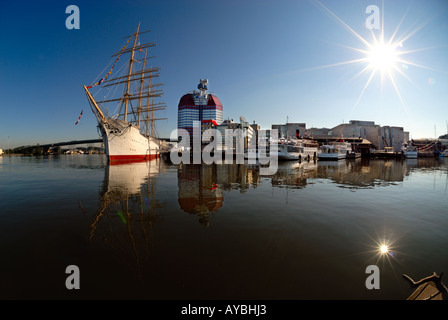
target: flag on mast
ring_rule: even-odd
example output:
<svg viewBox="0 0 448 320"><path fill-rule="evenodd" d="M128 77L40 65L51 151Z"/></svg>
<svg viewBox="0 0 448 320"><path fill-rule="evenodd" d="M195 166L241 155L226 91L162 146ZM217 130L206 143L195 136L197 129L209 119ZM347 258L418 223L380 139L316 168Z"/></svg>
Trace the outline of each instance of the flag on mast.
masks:
<svg viewBox="0 0 448 320"><path fill-rule="evenodd" d="M76 126L78 124L80 120L83 113L83 110L82 110L78 119L75 124Z"/></svg>

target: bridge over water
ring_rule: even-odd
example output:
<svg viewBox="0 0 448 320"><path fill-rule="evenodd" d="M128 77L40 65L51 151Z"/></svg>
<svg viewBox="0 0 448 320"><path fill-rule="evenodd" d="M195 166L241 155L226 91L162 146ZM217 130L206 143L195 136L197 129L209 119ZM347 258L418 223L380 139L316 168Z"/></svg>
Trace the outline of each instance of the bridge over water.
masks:
<svg viewBox="0 0 448 320"><path fill-rule="evenodd" d="M16 148L14 149L28 149L37 148L39 147L47 151L51 148L55 147L77 145L88 144L101 143L103 142L101 138L100 138L95 139L79 140L75 140L64 142L60 142L43 144L33 145L24 146ZM170 140L171 139L164 138L160 138L158 139L163 140L169 142Z"/></svg>
<svg viewBox="0 0 448 320"><path fill-rule="evenodd" d="M85 144L102 143L102 139L98 138L98 139L81 140L77 140L65 142L61 142L55 143L46 144L38 145L41 147L45 149L53 147L61 146L65 146L76 145ZM36 146L35 146L33 147L38 147Z"/></svg>

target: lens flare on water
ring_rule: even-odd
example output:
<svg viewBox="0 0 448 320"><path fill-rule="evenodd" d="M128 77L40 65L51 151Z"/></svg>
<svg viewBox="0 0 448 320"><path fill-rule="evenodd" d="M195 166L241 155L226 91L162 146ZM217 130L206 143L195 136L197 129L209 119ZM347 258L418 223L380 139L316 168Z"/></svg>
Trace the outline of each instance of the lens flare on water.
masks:
<svg viewBox="0 0 448 320"><path fill-rule="evenodd" d="M382 244L380 248L380 252L381 254L385 254L389 253L389 249L387 245L383 244L383 246Z"/></svg>

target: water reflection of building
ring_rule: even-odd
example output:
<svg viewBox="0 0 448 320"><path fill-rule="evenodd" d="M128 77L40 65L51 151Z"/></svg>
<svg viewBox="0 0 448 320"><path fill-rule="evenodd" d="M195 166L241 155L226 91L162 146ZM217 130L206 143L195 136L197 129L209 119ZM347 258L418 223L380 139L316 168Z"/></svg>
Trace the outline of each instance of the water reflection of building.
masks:
<svg viewBox="0 0 448 320"><path fill-rule="evenodd" d="M100 206L93 219L90 226L89 237L91 241L98 241L112 248L122 260L130 264L140 277L143 266L148 263L149 251L149 239L153 224L160 221L161 217L156 214L156 209L165 207L166 203L158 201L155 197L156 187L156 178L161 169L161 161L157 159L148 162L132 163L106 166L103 187L100 193Z"/></svg>
<svg viewBox="0 0 448 320"><path fill-rule="evenodd" d="M381 186L388 186L392 184L403 182L404 178L409 175L412 171L419 170L433 170L433 168L439 166L440 159L429 158L413 159L394 159L384 160L364 158L348 159L336 161L318 161L317 163L309 162L294 162L280 163L276 174L272 175L271 182L273 187L304 188L310 183L310 179L328 179L346 188L371 188Z"/></svg>
<svg viewBox="0 0 448 320"><path fill-rule="evenodd" d="M242 193L244 193L250 188L256 188L260 182L259 168L255 165L253 166L242 164L223 164L217 166L217 180L219 185L225 190L238 190Z"/></svg>
<svg viewBox="0 0 448 320"><path fill-rule="evenodd" d="M317 178L321 178L330 179L337 183L339 183L349 187L351 186L360 187L369 187L385 185L390 185L391 183L403 181L405 174L405 167L402 162L393 159L389 160L377 160L360 158L362 159L350 160L344 160L328 162L318 162Z"/></svg>
<svg viewBox="0 0 448 320"><path fill-rule="evenodd" d="M276 173L272 176L271 180L272 186L277 187L302 188L306 187L308 179L316 177L317 167L317 161L305 161L301 162L293 161L291 162L282 162L278 164L278 168Z"/></svg>
<svg viewBox="0 0 448 320"><path fill-rule="evenodd" d="M255 187L259 184L259 179L258 169L245 166L241 164L213 164L209 165L203 164L184 164L178 167L178 202L182 210L189 213L198 215L200 224L206 226L210 226L209 213L218 211L223 206L224 198L224 190L240 190L240 192L244 192L251 187Z"/></svg>
<svg viewBox="0 0 448 320"><path fill-rule="evenodd" d="M208 218L208 213L216 211L222 207L223 197L222 188L218 187L216 176L216 165L201 165L197 164L185 165L185 164L178 168L178 201L181 209L189 213L198 214L200 224L208 226L209 223Z"/></svg>

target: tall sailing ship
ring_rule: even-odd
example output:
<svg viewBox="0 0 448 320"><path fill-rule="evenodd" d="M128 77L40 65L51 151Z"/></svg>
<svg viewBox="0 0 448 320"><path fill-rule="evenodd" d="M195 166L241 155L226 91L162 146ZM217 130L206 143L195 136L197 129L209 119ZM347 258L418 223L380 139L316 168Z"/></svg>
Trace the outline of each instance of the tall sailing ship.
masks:
<svg viewBox="0 0 448 320"><path fill-rule="evenodd" d="M155 112L166 109L165 103L155 103L156 99L161 97L164 93L158 87L162 85L154 80L159 76L160 67L148 66L148 60L155 57L148 57L148 48L156 46L154 42L140 44L141 35L150 31L140 31L140 23L135 32L124 38L126 42L120 51L112 55L113 63L108 73L98 81L91 85L84 87L90 106L98 121L98 129L104 143L105 153L110 161L129 161L150 160L158 157L163 146L162 142L159 138L156 130L155 121L167 118L155 118ZM123 59L125 63L119 66ZM97 100L97 96L104 97ZM123 58L127 55L127 59Z"/></svg>

